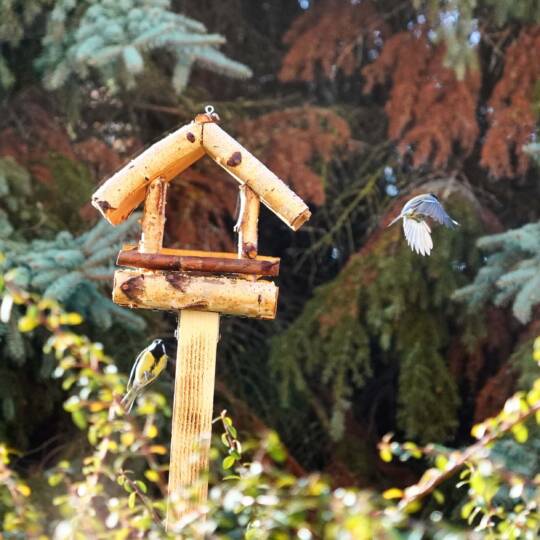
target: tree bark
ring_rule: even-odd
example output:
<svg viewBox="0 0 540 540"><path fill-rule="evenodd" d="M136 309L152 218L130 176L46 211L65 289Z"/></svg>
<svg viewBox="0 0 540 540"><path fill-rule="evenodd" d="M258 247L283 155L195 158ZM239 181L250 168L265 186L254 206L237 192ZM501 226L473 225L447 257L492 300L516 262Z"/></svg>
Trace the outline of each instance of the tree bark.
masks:
<svg viewBox="0 0 540 540"><path fill-rule="evenodd" d="M164 253L143 253L133 250L119 252L117 260L117 265L153 270L186 271L233 274L246 274L258 276L277 276L279 272L279 259L269 260L237 259L206 256L185 256L171 255Z"/></svg>
<svg viewBox="0 0 540 540"><path fill-rule="evenodd" d="M147 149L136 158L106 181L94 194L92 198L92 203L111 224L115 225L124 221L137 206L144 200L148 185L157 178L161 177L166 181L170 181L205 154L201 137L203 125L192 122L169 135Z"/></svg>
<svg viewBox="0 0 540 540"><path fill-rule="evenodd" d="M241 202L240 206L241 212L238 219L239 219L237 226L238 230L238 253L239 257L251 259L256 258L258 250L258 223L260 207L260 201L257 195L246 185L240 186L240 194Z"/></svg>
<svg viewBox="0 0 540 540"><path fill-rule="evenodd" d="M168 183L161 176L150 184L146 194L144 212L142 220L142 232L141 239L139 243L139 251L146 254L158 252L162 247L165 223L166 219L165 214L167 189Z"/></svg>

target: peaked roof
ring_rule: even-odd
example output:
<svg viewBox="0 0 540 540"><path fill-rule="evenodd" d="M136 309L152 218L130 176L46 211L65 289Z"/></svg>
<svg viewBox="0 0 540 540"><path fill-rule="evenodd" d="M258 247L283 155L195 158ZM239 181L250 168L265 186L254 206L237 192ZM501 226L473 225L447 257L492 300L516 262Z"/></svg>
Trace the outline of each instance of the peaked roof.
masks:
<svg viewBox="0 0 540 540"><path fill-rule="evenodd" d="M110 178L93 194L92 203L112 225L116 225L124 221L139 205L145 198L147 186L155 179L161 177L168 182L206 154L233 176L240 184L249 186L257 195L264 204L290 227L295 231L308 220L311 214L306 204L281 180L247 150L231 137L208 116L199 114L195 120L167 136L147 149Z"/></svg>

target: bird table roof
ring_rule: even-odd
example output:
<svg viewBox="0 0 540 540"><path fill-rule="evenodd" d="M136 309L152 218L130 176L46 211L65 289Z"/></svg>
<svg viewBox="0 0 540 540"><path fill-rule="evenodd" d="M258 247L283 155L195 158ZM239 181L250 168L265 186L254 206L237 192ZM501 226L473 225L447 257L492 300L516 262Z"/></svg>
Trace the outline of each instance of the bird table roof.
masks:
<svg viewBox="0 0 540 540"><path fill-rule="evenodd" d="M165 137L147 149L110 178L93 194L92 203L112 225L116 225L124 221L139 205L145 198L147 188L152 181L159 177L169 182L195 162L206 154L225 170L242 185L247 185L253 190L263 203L290 227L295 231L308 220L311 214L306 204L281 180L247 150L205 115L198 115L195 120Z"/></svg>

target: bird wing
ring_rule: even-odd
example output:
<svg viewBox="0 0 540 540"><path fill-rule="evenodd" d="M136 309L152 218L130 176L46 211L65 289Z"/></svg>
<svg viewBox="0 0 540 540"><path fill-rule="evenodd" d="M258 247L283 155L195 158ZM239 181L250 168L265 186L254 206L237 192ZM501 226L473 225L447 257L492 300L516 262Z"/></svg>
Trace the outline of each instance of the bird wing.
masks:
<svg viewBox="0 0 540 540"><path fill-rule="evenodd" d="M151 376L153 372L156 361L157 360L152 352L145 350L137 365L135 376L135 382L137 382L143 386L152 380Z"/></svg>
<svg viewBox="0 0 540 540"><path fill-rule="evenodd" d="M136 373L138 367L142 356L147 352L147 349L143 349L138 355L133 363L130 373L127 385L127 389L128 391L132 388Z"/></svg>
<svg viewBox="0 0 540 540"><path fill-rule="evenodd" d="M403 228L407 242L412 250L422 255L429 255L433 246L431 235L431 230L425 221L419 221L404 216L403 223Z"/></svg>
<svg viewBox="0 0 540 540"><path fill-rule="evenodd" d="M414 213L427 216L444 225L449 228L454 228L459 224L451 218L444 209L440 202L431 197L418 201L414 208Z"/></svg>

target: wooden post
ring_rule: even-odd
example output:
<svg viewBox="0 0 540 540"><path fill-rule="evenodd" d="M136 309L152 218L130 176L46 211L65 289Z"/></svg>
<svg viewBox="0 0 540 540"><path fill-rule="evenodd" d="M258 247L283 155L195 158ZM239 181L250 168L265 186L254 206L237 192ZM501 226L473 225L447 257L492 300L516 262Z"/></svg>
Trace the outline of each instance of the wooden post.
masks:
<svg viewBox="0 0 540 540"><path fill-rule="evenodd" d="M215 374L216 351L219 334L219 313L197 311L187 309L180 312L178 328L178 345L173 410L169 481L169 500L166 526L169 531L177 520L206 502L207 494L207 483L208 457L210 444Z"/></svg>
<svg viewBox="0 0 540 540"><path fill-rule="evenodd" d="M139 243L139 251L142 253L157 253L162 246L164 233L164 228L166 219L165 215L166 199L168 183L162 177L158 177L149 185L146 196L143 216L142 221L142 232L141 239Z"/></svg>
<svg viewBox="0 0 540 540"><path fill-rule="evenodd" d="M260 200L253 190L246 185L240 187L240 212L237 225L238 233L238 253L239 257L253 259L257 257L258 249L258 223L260 207Z"/></svg>

